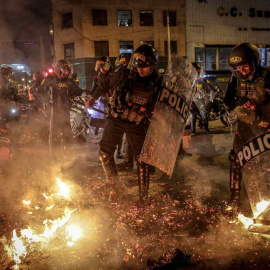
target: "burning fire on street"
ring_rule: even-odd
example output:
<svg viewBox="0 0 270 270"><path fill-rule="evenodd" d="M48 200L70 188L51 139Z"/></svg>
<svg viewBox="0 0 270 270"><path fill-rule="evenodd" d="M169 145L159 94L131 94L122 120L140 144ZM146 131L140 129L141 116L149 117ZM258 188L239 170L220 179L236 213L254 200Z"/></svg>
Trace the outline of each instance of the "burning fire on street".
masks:
<svg viewBox="0 0 270 270"><path fill-rule="evenodd" d="M4 235L1 239L1 243L4 245L4 249L7 253L10 260L14 261L13 269L19 269L21 264L29 252L33 247L34 243L36 249L38 243L49 245L51 240L57 235L59 234L68 247L72 247L82 236L81 230L78 224L68 224L72 215L77 210L69 206L71 202L71 190L70 186L62 181L58 178L56 178L56 193L49 194L43 194L46 202L50 204L49 206L31 206L31 200L23 200L23 204L27 210L27 214L32 215L34 211L41 211L43 208L45 216L50 211L55 208L57 203L64 205L64 213L60 217L53 219L45 219L41 225L42 229L39 229L40 233L37 232L29 226L25 229L19 230L13 230L11 239L7 239Z"/></svg>
<svg viewBox="0 0 270 270"><path fill-rule="evenodd" d="M38 192L28 191L28 185L25 193L18 199L24 211L19 216L21 224L17 222L10 229L4 233L1 239L3 254L0 264L7 269L126 269L146 269L146 264L150 270L167 263L173 262L176 257L178 266L193 265L194 269L201 267L205 262L225 265L229 265L231 261L223 261L227 256L242 255L245 250L253 252L259 245L255 236L249 233L253 221L266 211L270 204L265 202L258 206L258 211L252 220L240 214L238 218L251 224L247 225L248 231L242 229L240 222L229 224L228 220L221 212L222 201L218 207L211 207L199 201L200 197L195 197L188 185L185 181L174 183L157 183L155 174L152 177L151 204L143 208L137 207L137 188L134 173L122 173L121 177L127 182L127 188L118 201L108 201L110 186L104 184L103 178L92 172L91 178L87 177L76 178L70 175L60 178L49 178L53 183L45 181L43 187L38 186ZM60 179L77 179L74 182ZM15 219L16 215L12 212L11 218Z"/></svg>
<svg viewBox="0 0 270 270"><path fill-rule="evenodd" d="M257 202L256 209L253 214L253 218L249 218L241 214L238 215L238 219L244 226L249 232L256 233L261 233L264 237L269 238L270 238L270 235L268 235L265 233L263 233L256 230L263 226L264 225L260 223L259 224L260 220L256 221L259 217L269 209L270 202L268 201L262 201L258 203Z"/></svg>

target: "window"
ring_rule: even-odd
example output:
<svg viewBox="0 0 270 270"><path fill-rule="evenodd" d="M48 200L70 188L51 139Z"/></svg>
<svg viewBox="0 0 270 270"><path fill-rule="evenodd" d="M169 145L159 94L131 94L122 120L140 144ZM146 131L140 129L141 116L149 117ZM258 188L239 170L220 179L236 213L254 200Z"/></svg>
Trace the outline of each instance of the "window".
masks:
<svg viewBox="0 0 270 270"><path fill-rule="evenodd" d="M153 26L153 11L140 11L140 26Z"/></svg>
<svg viewBox="0 0 270 270"><path fill-rule="evenodd" d="M229 56L232 50L232 47L220 47L219 50L219 70L230 70L230 67L228 63Z"/></svg>
<svg viewBox="0 0 270 270"><path fill-rule="evenodd" d="M172 41L170 42L171 46L171 54L177 54L177 41ZM168 44L166 40L164 43L165 50L165 54L167 57L168 53Z"/></svg>
<svg viewBox="0 0 270 270"><path fill-rule="evenodd" d="M64 56L66 60L70 59L74 59L75 57L75 50L74 43L70 43L68 44L64 44Z"/></svg>
<svg viewBox="0 0 270 270"><path fill-rule="evenodd" d="M107 10L92 10L93 21L93 25L107 25Z"/></svg>
<svg viewBox="0 0 270 270"><path fill-rule="evenodd" d="M68 12L70 13L62 14L62 29L72 28L73 26L73 21L72 12Z"/></svg>
<svg viewBox="0 0 270 270"><path fill-rule="evenodd" d="M123 53L133 53L133 41L120 41L119 43L120 47L119 45L120 49L120 54Z"/></svg>
<svg viewBox="0 0 270 270"><path fill-rule="evenodd" d="M119 10L118 13L118 26L132 26L132 11L128 10Z"/></svg>
<svg viewBox="0 0 270 270"><path fill-rule="evenodd" d="M154 41L141 41L141 45L146 44L148 44L152 46L153 48L154 46Z"/></svg>
<svg viewBox="0 0 270 270"><path fill-rule="evenodd" d="M109 45L108 41L94 41L95 51L95 56L99 57L100 56L109 56Z"/></svg>
<svg viewBox="0 0 270 270"><path fill-rule="evenodd" d="M232 50L233 46L207 46L204 48L200 47L196 47L195 50L195 61L199 63L205 70L206 71L228 71L230 70L230 66L228 64L229 55Z"/></svg>
<svg viewBox="0 0 270 270"><path fill-rule="evenodd" d="M203 47L195 47L195 63L196 61L199 65L200 63L200 66L204 68L205 64L205 48Z"/></svg>
<svg viewBox="0 0 270 270"><path fill-rule="evenodd" d="M216 71L217 69L217 48L213 47L206 47L205 49L206 61L205 65L206 65L205 69L208 71Z"/></svg>
<svg viewBox="0 0 270 270"><path fill-rule="evenodd" d="M169 11L169 20L170 26L177 26L176 15L176 11ZM163 11L163 25L166 26L167 26L167 11Z"/></svg>
<svg viewBox="0 0 270 270"><path fill-rule="evenodd" d="M261 47L258 47L258 49L261 59L261 65L264 66L265 66L266 60L266 49Z"/></svg>

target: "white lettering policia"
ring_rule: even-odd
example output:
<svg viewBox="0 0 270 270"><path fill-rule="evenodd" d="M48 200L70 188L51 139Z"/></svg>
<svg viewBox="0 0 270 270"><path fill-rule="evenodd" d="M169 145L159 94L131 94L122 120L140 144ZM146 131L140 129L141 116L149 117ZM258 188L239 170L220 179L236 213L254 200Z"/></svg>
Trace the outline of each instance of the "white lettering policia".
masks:
<svg viewBox="0 0 270 270"><path fill-rule="evenodd" d="M243 147L237 154L238 159L241 167L245 165L247 162L251 160L257 156L262 154L270 150L270 134L269 132L265 134L264 134L257 138L253 140Z"/></svg>
<svg viewBox="0 0 270 270"><path fill-rule="evenodd" d="M169 106L175 110L182 116L184 120L186 120L189 114L188 115L189 110L188 106L182 98L175 93L171 91L166 88L163 88L160 96L159 101Z"/></svg>

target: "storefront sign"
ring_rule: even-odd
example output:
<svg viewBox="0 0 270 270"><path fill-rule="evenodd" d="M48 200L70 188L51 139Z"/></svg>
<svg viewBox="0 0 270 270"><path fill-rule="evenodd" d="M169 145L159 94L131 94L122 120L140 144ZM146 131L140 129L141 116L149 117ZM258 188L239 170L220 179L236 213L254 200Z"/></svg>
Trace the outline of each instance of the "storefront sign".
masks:
<svg viewBox="0 0 270 270"><path fill-rule="evenodd" d="M227 11L223 6L217 8L217 14L220 16L229 16L233 17L242 16L243 14L243 12L238 10L238 8L236 7L232 7L228 10ZM270 18L270 10L259 10L255 8L250 8L246 11L248 12L248 16L252 18L256 17L261 18Z"/></svg>

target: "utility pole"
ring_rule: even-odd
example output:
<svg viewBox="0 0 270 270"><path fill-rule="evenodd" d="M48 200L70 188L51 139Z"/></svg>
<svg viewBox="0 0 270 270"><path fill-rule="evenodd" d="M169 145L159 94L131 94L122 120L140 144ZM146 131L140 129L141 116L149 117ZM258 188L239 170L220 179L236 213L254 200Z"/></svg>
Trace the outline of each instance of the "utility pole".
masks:
<svg viewBox="0 0 270 270"><path fill-rule="evenodd" d="M169 15L169 11L167 8L167 17L166 15L167 21L167 29L168 39L167 43L168 51L168 63L172 62L171 61L171 43L170 39L171 41L170 34L170 24Z"/></svg>

